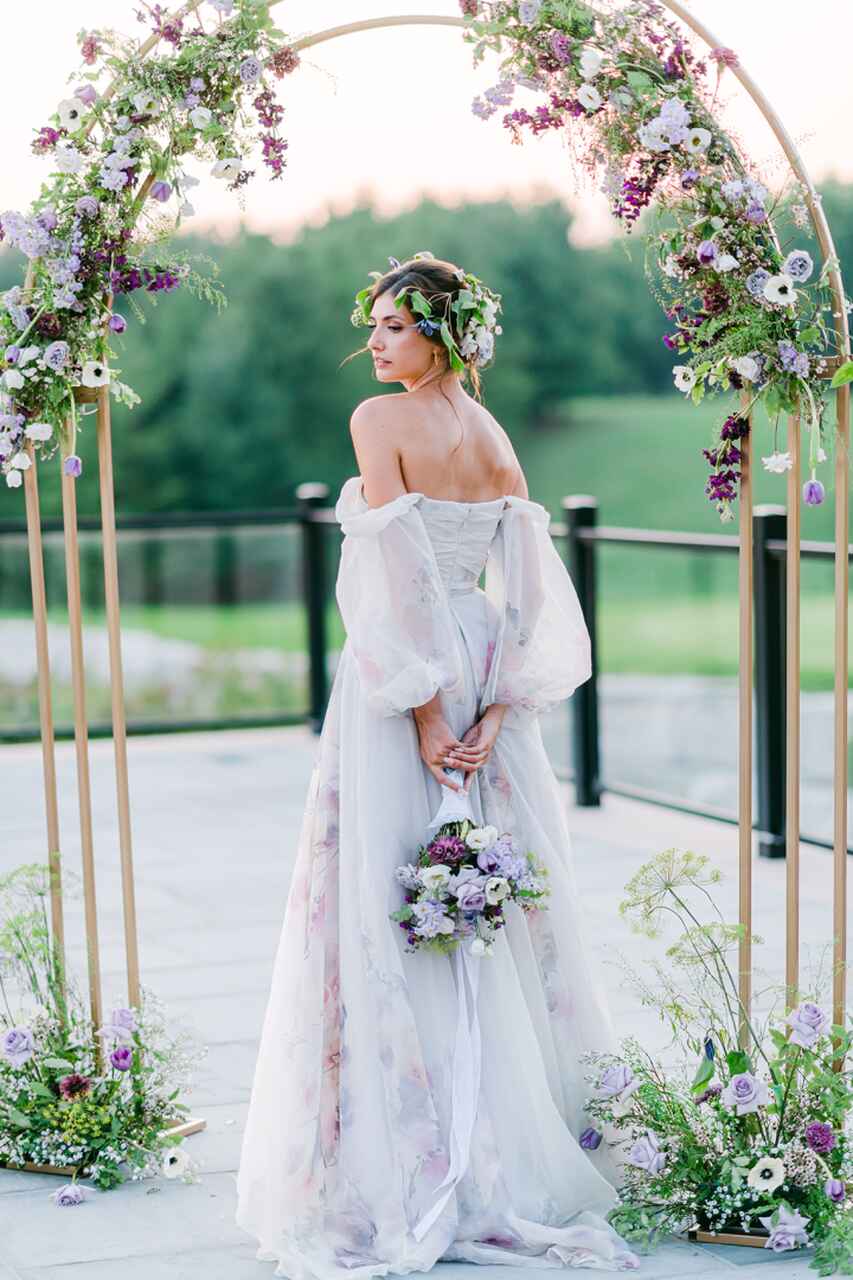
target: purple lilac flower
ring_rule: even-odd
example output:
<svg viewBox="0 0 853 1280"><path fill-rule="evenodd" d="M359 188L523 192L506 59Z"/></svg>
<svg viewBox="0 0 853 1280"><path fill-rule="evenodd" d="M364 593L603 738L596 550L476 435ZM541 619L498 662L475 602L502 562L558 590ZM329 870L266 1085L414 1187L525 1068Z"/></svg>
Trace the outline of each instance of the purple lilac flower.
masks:
<svg viewBox="0 0 853 1280"><path fill-rule="evenodd" d="M810 1148L817 1153L822 1154L832 1150L836 1144L836 1136L831 1125L827 1123L817 1121L808 1125L805 1132L806 1140Z"/></svg>
<svg viewBox="0 0 853 1280"><path fill-rule="evenodd" d="M90 195L84 195L78 199L75 205L75 209L78 214L90 218L94 218L99 213L99 203L97 199Z"/></svg>
<svg viewBox="0 0 853 1280"><path fill-rule="evenodd" d="M564 32L556 30L551 32L550 43L550 47L553 54L562 65L567 65L571 58L571 53L572 47L571 42Z"/></svg>
<svg viewBox="0 0 853 1280"><path fill-rule="evenodd" d="M261 76L263 69L262 65L258 58L253 55L249 55L240 65L239 72L242 82L247 85L254 84Z"/></svg>
<svg viewBox="0 0 853 1280"><path fill-rule="evenodd" d="M33 1055L35 1051L35 1044L31 1029L24 1027L12 1027L5 1033L2 1043L2 1051L8 1062L16 1068L24 1065Z"/></svg>
<svg viewBox="0 0 853 1280"><path fill-rule="evenodd" d="M55 341L48 346L45 350L43 356L44 363L55 372L61 371L67 361L69 353L69 347L67 342L63 341Z"/></svg>
<svg viewBox="0 0 853 1280"><path fill-rule="evenodd" d="M117 167L105 166L100 170L99 179L101 184L105 189L116 192L122 190L128 182L128 175L125 170Z"/></svg>
<svg viewBox="0 0 853 1280"><path fill-rule="evenodd" d="M58 218L55 209L53 205L48 204L36 215L38 222L45 230L49 232L55 229L58 223Z"/></svg>
<svg viewBox="0 0 853 1280"><path fill-rule="evenodd" d="M110 1056L110 1061L112 1065L116 1070L123 1071L129 1070L132 1064L132 1050L130 1046L122 1045L113 1050Z"/></svg>
<svg viewBox="0 0 853 1280"><path fill-rule="evenodd" d="M846 1189L844 1181L834 1178L828 1178L824 1185L824 1189L825 1193L834 1203L839 1204L843 1203L846 1193Z"/></svg>
<svg viewBox="0 0 853 1280"><path fill-rule="evenodd" d="M79 477L82 471L82 459L77 455L70 455L64 460L63 469L64 473L73 477Z"/></svg>
<svg viewBox="0 0 853 1280"><path fill-rule="evenodd" d="M597 1149L601 1142L603 1136L601 1132L592 1127L587 1127L582 1132L579 1139L579 1145L583 1148L589 1150L593 1150Z"/></svg>
<svg viewBox="0 0 853 1280"><path fill-rule="evenodd" d="M190 81L190 88L194 91L202 91L206 86L206 81L201 77L193 77Z"/></svg>
<svg viewBox="0 0 853 1280"><path fill-rule="evenodd" d="M158 201L164 203L170 198L172 191L172 187L168 182L161 180L157 180L152 185L149 192L150 198Z"/></svg>
<svg viewBox="0 0 853 1280"><path fill-rule="evenodd" d="M420 937L431 938L441 933L448 933L453 931L453 922L446 912L445 904L435 899L426 899L412 904L412 909L417 923L414 927L414 932Z"/></svg>
<svg viewBox="0 0 853 1280"><path fill-rule="evenodd" d="M789 371L793 371L798 353L796 347L790 342L786 340L780 340L777 344L780 359L783 369Z"/></svg>
<svg viewBox="0 0 853 1280"><path fill-rule="evenodd" d="M810 505L819 505L824 501L825 495L824 485L819 481L815 479L809 479L803 486L802 494L805 502Z"/></svg>

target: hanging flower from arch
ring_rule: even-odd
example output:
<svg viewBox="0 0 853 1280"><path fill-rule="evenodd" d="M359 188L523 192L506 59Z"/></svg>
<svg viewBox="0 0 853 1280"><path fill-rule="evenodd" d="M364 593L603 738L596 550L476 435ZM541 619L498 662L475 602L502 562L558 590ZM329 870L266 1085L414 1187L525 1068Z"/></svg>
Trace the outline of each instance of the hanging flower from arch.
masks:
<svg viewBox="0 0 853 1280"><path fill-rule="evenodd" d="M775 446L780 412L800 412L809 432L809 479L803 487L804 501L816 505L825 494L815 468L827 458L822 431L827 361L835 340L828 275L830 261L816 274L812 257L799 241L811 228L801 189L791 191L788 211L798 236L794 245L780 246L770 217L781 208L713 118L716 93L723 70L739 65L734 49L715 48L700 61L679 27L654 0L638 0L603 12L578 0L522 0L518 3L459 0L476 65L489 50L503 53L498 84L473 100L473 113L487 119L503 108L503 123L514 142L557 129L572 141L579 165L600 176L614 216L629 233L644 209L651 210L646 241L646 271L652 289L672 324L661 338L676 358L673 369L674 386L696 404L709 392L747 392L747 405L724 420L711 447L702 451L711 469L705 491L723 520L730 520L740 477L740 440L750 431L749 414L760 401L774 423L774 448L762 461L768 471L785 471L793 460ZM513 104L518 88L534 91L541 100L533 106ZM853 363L838 369L832 387L853 377Z"/></svg>

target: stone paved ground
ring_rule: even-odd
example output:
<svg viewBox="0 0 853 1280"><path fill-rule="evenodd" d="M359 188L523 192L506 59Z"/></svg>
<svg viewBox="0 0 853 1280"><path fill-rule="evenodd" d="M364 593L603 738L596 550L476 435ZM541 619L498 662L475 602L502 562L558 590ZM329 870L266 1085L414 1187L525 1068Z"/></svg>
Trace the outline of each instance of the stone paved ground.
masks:
<svg viewBox="0 0 853 1280"><path fill-rule="evenodd" d="M260 1025L286 896L293 850L317 741L307 729L292 729L132 739L129 745L143 981L165 1000L171 1015L188 1020L210 1050L188 1102L207 1122L207 1130L186 1140L201 1165L200 1183L131 1184L93 1197L78 1209L58 1210L48 1198L55 1178L0 1170L0 1280L190 1280L263 1280L275 1267L255 1261L253 1245L233 1223L234 1175ZM733 828L607 795L601 810L570 810L579 887L618 1029L660 1046L661 1030L629 993L611 959L620 948L634 961L649 950L629 934L615 912L619 889L642 860L673 843L709 853L733 874L737 836ZM124 997L117 842L111 744L97 741L91 748L99 914L106 1004ZM674 1241L643 1261L641 1276L710 1280L734 1269L738 1280L811 1277L807 1254L779 1258L759 1249L691 1245ZM44 856L40 751L35 744L2 749L3 794L16 802L4 826L0 871ZM755 867L755 929L766 937L767 968L781 972L785 864L759 860ZM802 848L803 942L829 938L831 867L829 854ZM73 744L59 744L60 809L66 866L80 868ZM439 1273L444 1280L512 1280L517 1268L478 1269L446 1262ZM736 913L736 882L730 873L720 896L726 913ZM71 902L68 911L67 936L80 939L81 903ZM83 951L78 942L71 953L82 973Z"/></svg>

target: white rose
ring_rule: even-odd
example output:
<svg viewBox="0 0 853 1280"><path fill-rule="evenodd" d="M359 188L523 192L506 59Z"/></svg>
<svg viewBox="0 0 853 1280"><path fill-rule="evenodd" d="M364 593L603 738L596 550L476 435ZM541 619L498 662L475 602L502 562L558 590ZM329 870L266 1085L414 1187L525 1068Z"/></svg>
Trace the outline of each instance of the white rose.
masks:
<svg viewBox="0 0 853 1280"><path fill-rule="evenodd" d="M162 1166L162 1172L165 1177L172 1179L182 1176L193 1166L188 1154L182 1146L168 1148L163 1157Z"/></svg>
<svg viewBox="0 0 853 1280"><path fill-rule="evenodd" d="M465 838L468 847L477 851L480 851L490 847L496 842L498 835L497 829L494 826L489 825L479 828L472 828L467 834Z"/></svg>
<svg viewBox="0 0 853 1280"><path fill-rule="evenodd" d="M28 470L31 466L31 460L28 454L24 451L20 451L11 458L11 466L21 471Z"/></svg>
<svg viewBox="0 0 853 1280"><path fill-rule="evenodd" d="M734 360L731 365L737 373L744 379L750 382L754 382L758 378L760 370L758 363L753 357L745 356Z"/></svg>
<svg viewBox="0 0 853 1280"><path fill-rule="evenodd" d="M452 873L451 868L443 864L437 864L421 869L418 874L421 882L426 889L432 892L446 888L450 880Z"/></svg>
<svg viewBox="0 0 853 1280"><path fill-rule="evenodd" d="M20 487L22 483L22 476L20 471L13 469L6 474L6 483L9 488L13 488Z"/></svg>
<svg viewBox="0 0 853 1280"><path fill-rule="evenodd" d="M48 423L33 423L25 428L25 436L34 441L44 441L50 439L53 433L53 426Z"/></svg>
<svg viewBox="0 0 853 1280"><path fill-rule="evenodd" d="M580 68L582 77L586 80L592 79L597 74L601 67L603 60L603 56L600 51L590 46L586 46L583 50L580 57Z"/></svg>
<svg viewBox="0 0 853 1280"><path fill-rule="evenodd" d="M133 104L138 114L157 114L157 108L155 99L152 93L143 90L135 94L132 99Z"/></svg>
<svg viewBox="0 0 853 1280"><path fill-rule="evenodd" d="M585 109L590 111L597 110L602 104L601 96L596 88L592 84L584 83L577 92L577 99Z"/></svg>
<svg viewBox="0 0 853 1280"><path fill-rule="evenodd" d="M3 380L6 390L11 391L21 389L24 385L24 378L21 372L16 368L10 368L5 371L3 375Z"/></svg>
<svg viewBox="0 0 853 1280"><path fill-rule="evenodd" d="M190 119L195 128L202 130L212 121L212 113L210 109L199 105L190 112Z"/></svg>

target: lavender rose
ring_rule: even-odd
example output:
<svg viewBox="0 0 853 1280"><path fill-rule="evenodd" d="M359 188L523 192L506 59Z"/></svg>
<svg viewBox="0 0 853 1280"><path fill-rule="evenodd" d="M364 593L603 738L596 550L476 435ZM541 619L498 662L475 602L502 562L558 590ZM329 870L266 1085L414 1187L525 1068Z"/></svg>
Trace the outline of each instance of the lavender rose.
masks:
<svg viewBox="0 0 853 1280"><path fill-rule="evenodd" d="M721 1100L726 1106L735 1110L738 1116L757 1111L758 1107L765 1104L769 1101L769 1092L766 1083L757 1079L749 1071L734 1075L721 1093Z"/></svg>
<svg viewBox="0 0 853 1280"><path fill-rule="evenodd" d="M603 1073L599 1082L598 1091L598 1097L618 1097L624 1100L639 1087L640 1081L635 1077L631 1068L624 1064L615 1064L608 1067Z"/></svg>
<svg viewBox="0 0 853 1280"><path fill-rule="evenodd" d="M58 1206L63 1207L81 1204L87 1195L86 1189L76 1183L71 1183L63 1186L53 1193L51 1197Z"/></svg>
<svg viewBox="0 0 853 1280"><path fill-rule="evenodd" d="M660 1149L657 1137L650 1130L645 1135L636 1141L630 1151L627 1158L630 1163L645 1170L652 1175L656 1175L662 1171L666 1163L666 1154Z"/></svg>
<svg viewBox="0 0 853 1280"><path fill-rule="evenodd" d="M788 1024L792 1027L791 1042L807 1049L813 1048L819 1037L828 1029L830 1022L828 1015L814 1002L805 1001L790 1013L787 1019Z"/></svg>
<svg viewBox="0 0 853 1280"><path fill-rule="evenodd" d="M32 1033L29 1028L19 1027L14 1027L5 1033L2 1043L2 1050L9 1063L16 1068L24 1065L33 1055L36 1050Z"/></svg>
<svg viewBox="0 0 853 1280"><path fill-rule="evenodd" d="M808 1237L803 1227L810 1219L788 1209L781 1203L773 1214L758 1218L761 1223L767 1228L770 1234L764 1246L774 1251L787 1251L795 1248L800 1244L808 1244Z"/></svg>
<svg viewBox="0 0 853 1280"><path fill-rule="evenodd" d="M457 888L456 892L459 908L464 911L481 912L485 908L486 902L484 889L480 881L468 880Z"/></svg>

